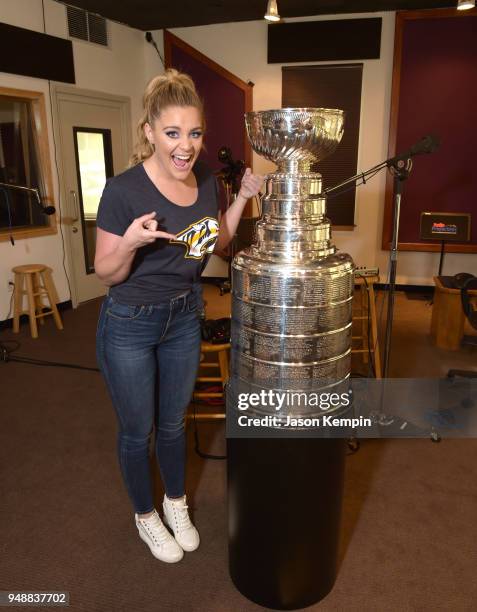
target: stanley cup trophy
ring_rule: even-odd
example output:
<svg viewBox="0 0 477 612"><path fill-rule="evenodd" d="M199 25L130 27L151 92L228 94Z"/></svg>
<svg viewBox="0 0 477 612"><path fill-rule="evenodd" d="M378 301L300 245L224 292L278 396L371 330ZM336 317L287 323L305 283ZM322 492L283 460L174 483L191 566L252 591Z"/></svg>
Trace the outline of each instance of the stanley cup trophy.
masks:
<svg viewBox="0 0 477 612"><path fill-rule="evenodd" d="M245 596L263 606L278 609L294 609L308 606L323 598L335 582L346 442L341 438L316 438L299 429L288 431L287 437L273 435L289 416L306 421L310 417L343 413L344 407L338 404L325 408L303 403L279 406L263 401L251 403L242 414L259 418L275 416L267 434L254 435L250 426L235 436L228 423L237 422L238 400L256 394L263 399L291 393L339 392L349 384L351 364L351 327L354 265L350 256L339 252L330 242L331 225L326 216L326 201L322 191L321 174L310 171L311 165L332 154L343 135L344 114L341 110L313 108L294 108L246 113L247 134L255 152L278 165L278 171L267 176L266 193L262 199L262 215L256 226L255 244L235 256L232 266L232 330L231 375L227 390L227 434L230 574L235 585Z"/></svg>

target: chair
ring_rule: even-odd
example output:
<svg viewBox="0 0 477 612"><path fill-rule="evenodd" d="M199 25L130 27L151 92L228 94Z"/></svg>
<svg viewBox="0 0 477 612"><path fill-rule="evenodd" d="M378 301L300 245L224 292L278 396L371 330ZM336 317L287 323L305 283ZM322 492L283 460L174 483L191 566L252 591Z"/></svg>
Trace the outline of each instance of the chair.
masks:
<svg viewBox="0 0 477 612"><path fill-rule="evenodd" d="M477 330L477 308L475 308L471 301L470 291L477 290L477 277L469 277L464 283L461 288L461 296L462 308L467 319L472 327ZM447 377L452 379L456 377L473 378L477 378L477 370L468 370L452 369L447 372ZM463 342L475 346L476 344L476 336L470 336L468 337L464 336Z"/></svg>

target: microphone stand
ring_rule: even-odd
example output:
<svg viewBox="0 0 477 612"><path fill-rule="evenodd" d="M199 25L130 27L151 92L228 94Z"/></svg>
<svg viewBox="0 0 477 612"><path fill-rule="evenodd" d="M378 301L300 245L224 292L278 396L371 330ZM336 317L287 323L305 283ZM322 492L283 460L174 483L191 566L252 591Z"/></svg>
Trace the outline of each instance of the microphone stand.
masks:
<svg viewBox="0 0 477 612"><path fill-rule="evenodd" d="M387 377L389 366L392 329L394 313L394 299L396 280L397 261L398 249L398 240L400 213L401 200L403 189L403 183L409 176L412 166L412 162L410 158L404 159L400 156L386 160L366 171L355 175L354 176L331 188L324 190L324 194L327 195L351 183L355 182L359 179L363 179L361 185L366 183L366 177L376 173L382 169L387 167L391 169L394 177L394 203L393 230L391 246L391 258L388 292L388 302L384 353L383 362L383 378Z"/></svg>
<svg viewBox="0 0 477 612"><path fill-rule="evenodd" d="M392 165L394 180L394 205L393 232L391 244L389 285L388 290L388 303L386 325L385 343L383 361L383 378L387 377L389 367L392 329L394 313L394 304L397 264L398 250L398 239L401 201L404 181L408 178L412 167L412 160L408 158L405 162L401 160Z"/></svg>
<svg viewBox="0 0 477 612"><path fill-rule="evenodd" d="M226 198L226 212L237 196L240 189L239 178L245 166L244 162L241 160L234 161L229 147L223 146L218 150L218 159L225 167L214 173L222 182ZM231 279L232 263L236 252L237 230L230 243L227 256L228 262L228 278L219 285L220 295L231 292Z"/></svg>
<svg viewBox="0 0 477 612"><path fill-rule="evenodd" d="M229 244L228 253L224 252L228 266L228 276L226 280L220 282L219 287L220 294L221 296L231 291L231 270L232 264L235 254L235 249L236 233ZM222 181L226 199L226 211L237 197L237 192L234 191L235 183L235 179L231 176L221 172L215 175Z"/></svg>

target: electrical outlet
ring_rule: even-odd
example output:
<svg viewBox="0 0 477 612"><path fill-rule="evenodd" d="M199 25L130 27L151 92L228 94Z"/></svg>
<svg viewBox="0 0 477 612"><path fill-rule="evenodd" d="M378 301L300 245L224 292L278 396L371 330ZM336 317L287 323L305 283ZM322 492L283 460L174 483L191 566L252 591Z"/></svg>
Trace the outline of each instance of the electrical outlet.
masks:
<svg viewBox="0 0 477 612"><path fill-rule="evenodd" d="M13 292L14 288L14 283L12 281L8 281L8 290L9 292Z"/></svg>

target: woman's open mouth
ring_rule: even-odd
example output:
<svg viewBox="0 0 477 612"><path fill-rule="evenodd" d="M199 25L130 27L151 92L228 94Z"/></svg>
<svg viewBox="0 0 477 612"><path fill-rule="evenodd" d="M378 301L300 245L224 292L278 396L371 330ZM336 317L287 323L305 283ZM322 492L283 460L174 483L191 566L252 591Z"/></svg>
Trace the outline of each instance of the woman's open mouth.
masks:
<svg viewBox="0 0 477 612"><path fill-rule="evenodd" d="M181 155L173 154L172 156L172 160L175 167L181 170L184 170L189 168L193 155Z"/></svg>

